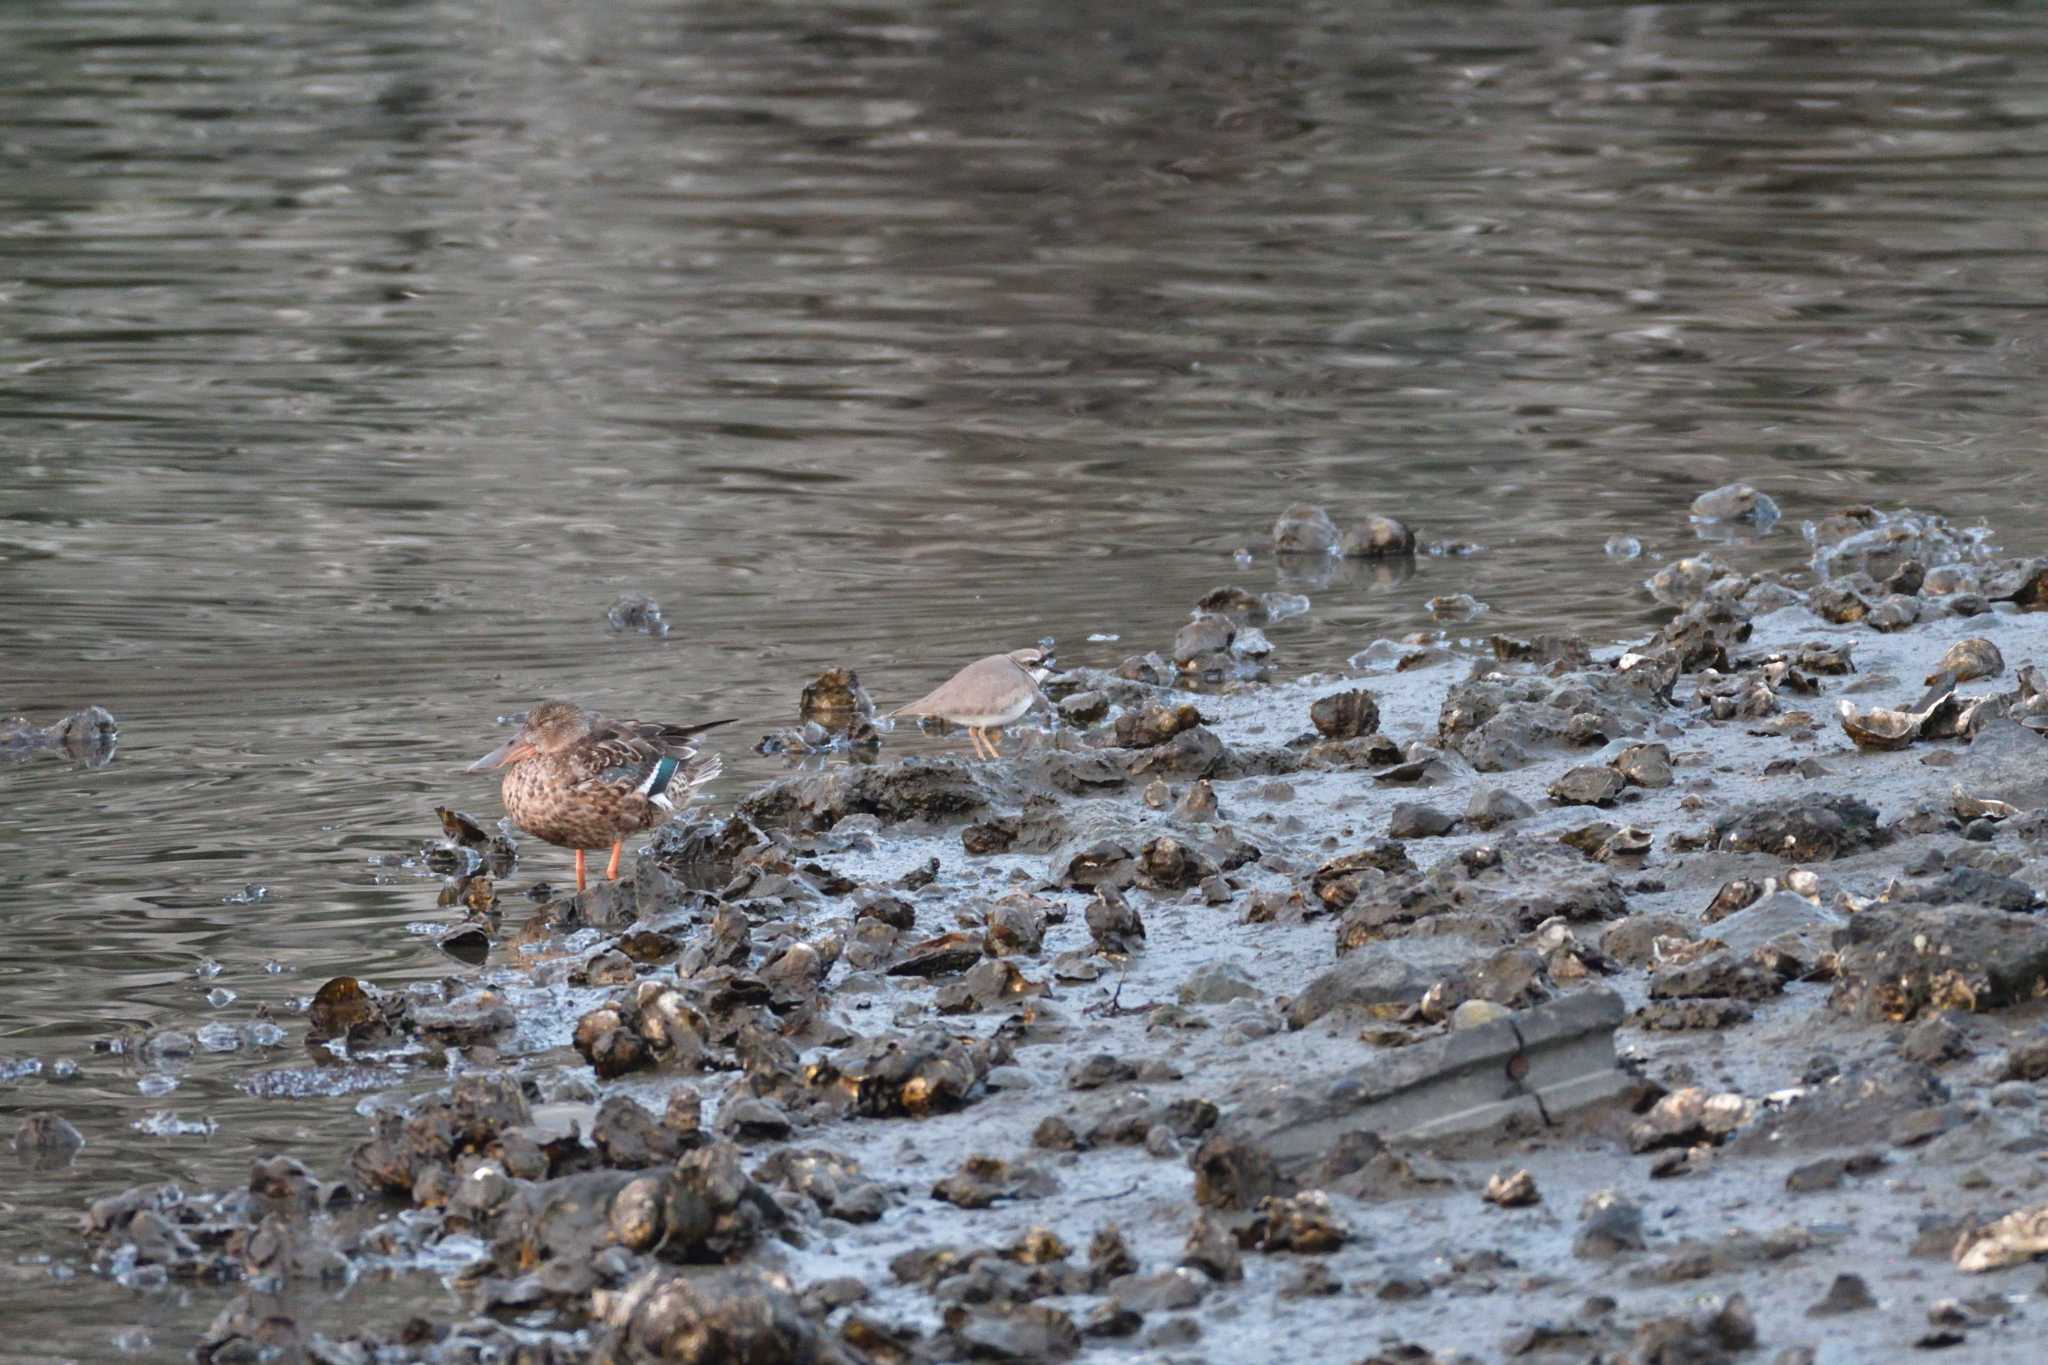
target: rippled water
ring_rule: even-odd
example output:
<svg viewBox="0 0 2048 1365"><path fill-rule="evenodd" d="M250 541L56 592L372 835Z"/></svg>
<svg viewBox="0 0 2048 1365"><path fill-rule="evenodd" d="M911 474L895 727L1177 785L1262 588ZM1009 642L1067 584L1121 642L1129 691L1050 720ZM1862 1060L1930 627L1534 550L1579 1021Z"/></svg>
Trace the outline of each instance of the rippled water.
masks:
<svg viewBox="0 0 2048 1365"><path fill-rule="evenodd" d="M1637 634L1656 616L1634 585L1651 566L1600 554L1618 532L1667 557L1698 547L1683 510L1694 491L1740 476L1774 492L1789 518L1744 564L1799 564L1798 519L1862 499L1991 521L2010 550L2038 550L2048 15L2012 5L968 4L110 2L0 6L0 705L45 719L94 701L121 719L119 758L99 770L44 759L0 770L0 1129L33 1107L64 1111L89 1139L74 1166L36 1174L0 1152L0 1357L180 1356L222 1300L211 1290L135 1295L79 1275L79 1201L141 1180L236 1181L252 1153L286 1149L330 1168L363 1128L352 1097L287 1104L243 1093L253 1071L304 1059L286 1004L339 971L397 983L461 970L407 926L437 921L434 880L378 860L418 848L441 801L496 815L495 793L459 768L500 739L493 720L551 694L674 720L731 713L739 741L788 722L805 678L849 662L883 701L915 696L965 658L1053 635L1070 663L1163 646L1197 594L1221 582L1308 592L1314 610L1272 630L1280 672L1332 667L1374 638L1431 627L1426 598L1467 591L1492 606L1476 629ZM1387 569L1275 564L1263 544L1274 514L1295 498L1406 516L1428 540L1479 542L1485 553ZM94 1043L163 1025L250 1024L267 1007L286 1022L286 1047L198 1055L162 1096L138 1088L154 1067ZM675 627L666 641L608 632L605 609L626 590L654 594ZM213 1136L152 1136L131 1126L162 1110L219 1123ZM732 743L724 795L781 769Z"/></svg>

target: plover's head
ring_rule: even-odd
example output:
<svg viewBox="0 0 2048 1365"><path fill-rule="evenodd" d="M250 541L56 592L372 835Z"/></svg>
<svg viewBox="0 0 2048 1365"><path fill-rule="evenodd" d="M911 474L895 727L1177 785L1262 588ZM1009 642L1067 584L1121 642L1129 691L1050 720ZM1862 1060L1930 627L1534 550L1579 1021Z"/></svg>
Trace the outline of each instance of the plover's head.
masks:
<svg viewBox="0 0 2048 1365"><path fill-rule="evenodd" d="M1008 657L1030 674L1035 683L1041 683L1058 670L1051 650L1037 646L1031 646L1009 652Z"/></svg>

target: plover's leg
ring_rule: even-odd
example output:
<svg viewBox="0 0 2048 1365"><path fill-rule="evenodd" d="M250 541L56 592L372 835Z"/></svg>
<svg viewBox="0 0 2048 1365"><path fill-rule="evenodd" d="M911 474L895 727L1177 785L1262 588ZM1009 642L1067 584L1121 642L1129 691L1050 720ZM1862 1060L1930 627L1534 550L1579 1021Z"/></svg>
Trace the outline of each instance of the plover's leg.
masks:
<svg viewBox="0 0 2048 1365"><path fill-rule="evenodd" d="M991 757L1001 757L999 742L1002 730L998 727L984 731L984 741L988 747Z"/></svg>

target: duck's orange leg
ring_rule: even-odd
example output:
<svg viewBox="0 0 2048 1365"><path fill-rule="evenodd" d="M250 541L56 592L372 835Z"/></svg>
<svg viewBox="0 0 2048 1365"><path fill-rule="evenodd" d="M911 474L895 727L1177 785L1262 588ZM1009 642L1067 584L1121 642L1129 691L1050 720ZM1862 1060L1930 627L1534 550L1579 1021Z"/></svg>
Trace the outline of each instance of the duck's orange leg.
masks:
<svg viewBox="0 0 2048 1365"><path fill-rule="evenodd" d="M579 848L575 850L576 885L579 893L586 889L586 866L585 851Z"/></svg>
<svg viewBox="0 0 2048 1365"><path fill-rule="evenodd" d="M623 839L614 841L606 871L606 879L614 881L618 880L623 844Z"/></svg>

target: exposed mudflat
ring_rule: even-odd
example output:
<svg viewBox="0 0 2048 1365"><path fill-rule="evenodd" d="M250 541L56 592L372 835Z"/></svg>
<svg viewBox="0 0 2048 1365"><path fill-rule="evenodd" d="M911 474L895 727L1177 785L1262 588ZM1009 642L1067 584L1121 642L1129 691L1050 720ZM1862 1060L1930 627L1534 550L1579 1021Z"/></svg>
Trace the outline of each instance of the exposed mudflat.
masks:
<svg viewBox="0 0 2048 1365"><path fill-rule="evenodd" d="M259 1344L322 1361L519 1359L1878 1360L1948 1346L1950 1359L2038 1361L2045 1216L1977 1240L1971 1230L2043 1204L2048 924L2040 914L2048 759L2027 664L2048 654L2029 565L1992 565L1940 527L1904 520L1837 526L1826 580L1715 576L1663 586L1686 611L1638 650L1390 644L1311 678L1173 688L1088 669L1064 678L1053 728L1012 733L999 761L832 762L752 794L735 814L663 830L621 885L535 905L489 823L456 847L450 897L492 907L472 932L487 965L438 989L331 983L287 1030L314 1035L312 1062L266 1073L274 1088L362 1086L363 1142L344 1169L262 1168L247 1194L110 1197L88 1219L96 1266L137 1283L240 1282L201 1352L242 1359ZM1451 1032L1603 989L1621 997L1614 1098L1417 1142L1358 1123L1326 1152L1275 1160L1275 1104L1333 1102ZM1974 637L1996 644L1998 672L1927 691L1953 645ZM1836 710L1907 707L1889 749L1852 745ZM1249 672L1213 624L1179 677ZM1954 576L1898 568L1926 544L1960 555ZM1874 630L1872 611L1905 602L1921 620ZM1966 617L1967 593L2018 598ZM322 1290L355 1280L343 1311Z"/></svg>

